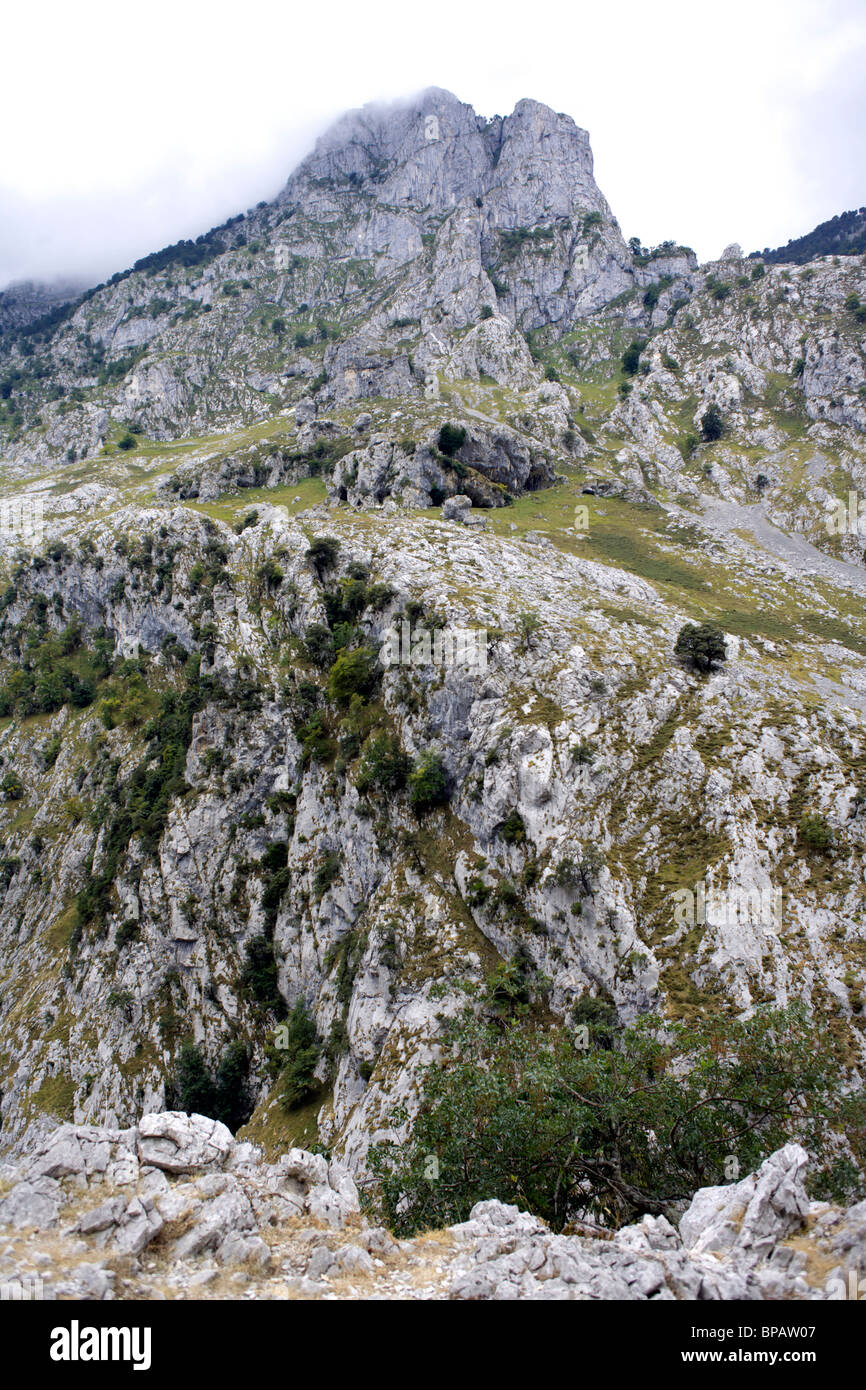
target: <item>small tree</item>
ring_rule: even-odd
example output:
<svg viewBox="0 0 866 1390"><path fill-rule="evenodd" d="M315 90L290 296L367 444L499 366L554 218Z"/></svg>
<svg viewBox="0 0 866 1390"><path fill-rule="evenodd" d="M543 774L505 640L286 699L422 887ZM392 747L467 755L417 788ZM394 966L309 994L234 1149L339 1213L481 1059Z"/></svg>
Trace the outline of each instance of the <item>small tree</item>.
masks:
<svg viewBox="0 0 866 1390"><path fill-rule="evenodd" d="M527 838L525 824L518 810L514 807L500 827L501 838L508 844L524 844Z"/></svg>
<svg viewBox="0 0 866 1390"><path fill-rule="evenodd" d="M382 731L372 735L364 748L356 781L356 788L362 795L373 788L383 792L394 792L403 788L412 766L411 758L405 753L397 737Z"/></svg>
<svg viewBox="0 0 866 1390"><path fill-rule="evenodd" d="M724 661L727 655L724 631L713 623L706 622L699 625L685 624L678 635L674 650L675 655L699 671L706 673L715 665Z"/></svg>
<svg viewBox="0 0 866 1390"><path fill-rule="evenodd" d="M0 784L4 799L8 801L13 801L20 800L23 795L23 784L20 777L14 772L10 771L4 775Z"/></svg>
<svg viewBox="0 0 866 1390"><path fill-rule="evenodd" d="M234 1132L248 1120L253 1108L248 1082L250 1057L247 1044L240 1039L236 1039L228 1045L219 1063L214 1083L214 1116Z"/></svg>
<svg viewBox="0 0 866 1390"><path fill-rule="evenodd" d="M622 356L622 367L624 372L630 376L636 375L639 369L641 353L646 345L646 341L641 339L635 339L627 348Z"/></svg>
<svg viewBox="0 0 866 1390"><path fill-rule="evenodd" d="M724 421L716 403L712 403L701 417L701 427L704 440L710 442L719 440L724 432Z"/></svg>
<svg viewBox="0 0 866 1390"><path fill-rule="evenodd" d="M334 654L334 641L331 632L325 625L318 623L313 623L306 629L303 640L307 657L313 664L323 669L332 662Z"/></svg>
<svg viewBox="0 0 866 1390"><path fill-rule="evenodd" d="M353 695L358 694L366 698L371 692L376 682L376 667L377 653L368 646L340 651L330 670L327 685L328 698L340 704L348 705Z"/></svg>
<svg viewBox="0 0 866 1390"><path fill-rule="evenodd" d="M466 441L467 433L465 428L446 423L440 430L438 438L438 447L441 453L447 457L452 458Z"/></svg>
<svg viewBox="0 0 866 1390"><path fill-rule="evenodd" d="M290 1013L286 1027L286 1049L287 1061L282 1073L282 1083L280 1101L282 1109L288 1113L298 1108L319 1090L314 1073L319 1060L321 1049L314 1020L309 1015L305 1001L300 998Z"/></svg>
<svg viewBox="0 0 866 1390"><path fill-rule="evenodd" d="M187 1041L182 1046L178 1063L176 1086L180 1108L188 1113L197 1113L212 1117L215 1103L215 1091L214 1084L200 1049L192 1041Z"/></svg>
<svg viewBox="0 0 866 1390"><path fill-rule="evenodd" d="M340 542L336 538L328 536L314 537L306 552L306 558L311 562L320 580L326 570L333 566L336 561L340 547Z"/></svg>
<svg viewBox="0 0 866 1390"><path fill-rule="evenodd" d="M521 640L521 645L524 650L530 645L541 625L541 619L536 611L526 611L519 614L518 619L518 628Z"/></svg>
<svg viewBox="0 0 866 1390"><path fill-rule="evenodd" d="M435 752L429 752L421 756L409 778L409 797L412 807L420 814L445 803L448 798L448 783L447 774L440 755Z"/></svg>
<svg viewBox="0 0 866 1390"><path fill-rule="evenodd" d="M409 1142L376 1144L370 1152L370 1170L379 1178L382 1216L401 1235L466 1219L475 1202L492 1198L517 1204L560 1229L570 1220L589 1214L614 1227L659 1212L672 1219L698 1187L724 1182L727 1157L735 1153L745 1174L786 1141L798 1139L812 1154L811 1186L823 1196L856 1189L857 1177L838 1140L845 1133L857 1163L863 1163L863 1095L846 1095L842 1065L832 1040L802 1006L758 1010L746 1021L717 1015L685 1026L646 1016L632 1028L620 1029L613 1010L588 1000L575 1019L588 1025L590 1047L578 1047L567 1029L535 1027L527 1017L520 981L503 966L488 983L486 1019L464 1015L445 1032L442 1056L423 1071L421 1104ZM429 1180L430 1155L438 1160L438 1181Z"/></svg>

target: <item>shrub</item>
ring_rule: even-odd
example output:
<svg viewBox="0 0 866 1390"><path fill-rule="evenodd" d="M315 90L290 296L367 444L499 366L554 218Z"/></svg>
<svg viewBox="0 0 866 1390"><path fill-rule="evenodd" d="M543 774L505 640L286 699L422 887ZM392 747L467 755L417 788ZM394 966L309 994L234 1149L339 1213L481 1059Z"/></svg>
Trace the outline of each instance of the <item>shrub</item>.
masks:
<svg viewBox="0 0 866 1390"><path fill-rule="evenodd" d="M823 854L829 852L835 844L835 836L833 830L819 814L808 813L803 815L799 825L798 834L799 841L809 850Z"/></svg>
<svg viewBox="0 0 866 1390"><path fill-rule="evenodd" d="M215 1087L203 1056L199 1047L188 1041L181 1048L177 1069L176 1090L180 1108L188 1113L196 1113L212 1117L215 1104Z"/></svg>
<svg viewBox="0 0 866 1390"><path fill-rule="evenodd" d="M725 661L727 654L724 630L710 622L705 622L699 625L689 623L685 624L678 635L674 650L675 655L699 671L706 673L715 665Z"/></svg>
<svg viewBox="0 0 866 1390"><path fill-rule="evenodd" d="M448 780L446 771L440 755L435 752L428 752L420 757L409 779L409 800L416 812L423 813L445 803L448 799Z"/></svg>
<svg viewBox="0 0 866 1390"><path fill-rule="evenodd" d="M22 798L24 789L21 779L16 773L10 771L4 775L0 784L0 788L6 801L16 801Z"/></svg>
<svg viewBox="0 0 866 1390"><path fill-rule="evenodd" d="M214 1082L214 1108L213 1117L219 1120L234 1132L249 1119L254 1107L248 1084L250 1057L248 1046L238 1038L229 1044L220 1059Z"/></svg>
<svg viewBox="0 0 866 1390"><path fill-rule="evenodd" d="M137 448L137 440L130 432L118 439L117 445L118 449L125 451L131 450Z"/></svg>
<svg viewBox="0 0 866 1390"><path fill-rule="evenodd" d="M284 1002L278 988L278 972L272 940L264 935L257 935L248 942L245 949L246 959L239 978L239 990L244 997L262 1009L282 1013Z"/></svg>
<svg viewBox="0 0 866 1390"><path fill-rule="evenodd" d="M238 519L233 526L234 534L241 535L244 530L257 524L259 517L258 510L253 509L242 518Z"/></svg>
<svg viewBox="0 0 866 1390"><path fill-rule="evenodd" d="M500 836L507 844L523 844L527 839L525 824L522 817L515 807L509 814L500 828Z"/></svg>
<svg viewBox="0 0 866 1390"><path fill-rule="evenodd" d="M340 542L335 538L329 536L315 537L306 551L306 557L312 564L320 579L325 571L334 565L339 554Z"/></svg>
<svg viewBox="0 0 866 1390"><path fill-rule="evenodd" d="M617 1227L648 1213L678 1218L673 1205L685 1203L697 1187L726 1182L725 1160L734 1151L746 1173L791 1138L803 1142L813 1157L814 1190L825 1194L851 1186L850 1164L838 1158L840 1131L846 1134L862 1160L864 1103L862 1095L844 1096L844 1076L832 1042L816 1048L821 1029L799 1004L785 1010L759 1009L745 1021L717 1016L684 1026L646 1017L633 1027L620 1031L610 1011L596 1001L582 1003L594 1045L582 1050L566 1029L537 1030L520 1015L483 1021L466 1015L450 1027L441 1056L422 1073L422 1102L409 1142L376 1144L370 1154L370 1169L378 1179L381 1216L401 1236L466 1220L474 1203L494 1198L537 1214L557 1230L587 1213ZM441 1181L429 1181L429 1155L436 1155Z"/></svg>
<svg viewBox="0 0 866 1390"><path fill-rule="evenodd" d="M519 614L518 619L518 629L521 640L521 646L526 649L541 626L541 619L536 611L527 611Z"/></svg>
<svg viewBox="0 0 866 1390"><path fill-rule="evenodd" d="M282 569L272 557L268 557L259 564L256 570L256 579L260 587L268 592L277 587L282 583L284 576Z"/></svg>
<svg viewBox="0 0 866 1390"><path fill-rule="evenodd" d="M332 851L325 855L316 871L313 881L313 887L316 898L321 899L328 890L333 882L339 877L341 865L340 855Z"/></svg>
<svg viewBox="0 0 866 1390"><path fill-rule="evenodd" d="M372 735L364 748L356 783L357 790L363 795L372 788L385 792L399 791L404 785L412 766L411 758L405 753L396 737L383 732Z"/></svg>
<svg viewBox="0 0 866 1390"><path fill-rule="evenodd" d="M375 685L377 676L376 668L377 654L375 650L366 646L340 651L328 674L327 689L328 697L339 704L347 705L354 693L366 697L371 693Z"/></svg>
<svg viewBox="0 0 866 1390"><path fill-rule="evenodd" d="M128 918L123 921L117 930L115 938L115 946L118 951L125 949L130 943L139 939L140 935L140 923L135 918Z"/></svg>
<svg viewBox="0 0 866 1390"><path fill-rule="evenodd" d="M704 440L710 442L719 440L724 432L724 422L718 407L716 403L712 403L701 417L701 427Z"/></svg>
<svg viewBox="0 0 866 1390"><path fill-rule="evenodd" d="M642 339L635 339L627 348L621 358L623 371L631 377L637 373L640 363L640 357L642 352L646 345L646 340Z"/></svg>
<svg viewBox="0 0 866 1390"><path fill-rule="evenodd" d="M304 646L307 657L313 664L321 669L330 666L334 653L334 643L332 634L328 628L322 624L314 623L307 628L304 635Z"/></svg>
<svg viewBox="0 0 866 1390"><path fill-rule="evenodd" d="M321 1050L314 1020L309 1015L305 1001L300 998L289 1014L285 1030L287 1060L283 1070L280 1098L281 1108L289 1114L298 1108L320 1089L314 1075Z"/></svg>
<svg viewBox="0 0 866 1390"><path fill-rule="evenodd" d="M254 1107L248 1088L249 1052L245 1043L236 1039L224 1050L214 1079L199 1048L190 1041L184 1043L180 1052L175 1080L169 1089L179 1108L189 1113L197 1113L218 1120L234 1132L248 1120Z"/></svg>
<svg viewBox="0 0 866 1390"><path fill-rule="evenodd" d="M483 305L480 312L480 317L482 321L491 319L494 315L494 312L491 306L487 305Z"/></svg>
<svg viewBox="0 0 866 1390"><path fill-rule="evenodd" d="M453 457L466 441L467 435L465 428L446 423L440 430L438 438L438 447L441 453L449 458Z"/></svg>

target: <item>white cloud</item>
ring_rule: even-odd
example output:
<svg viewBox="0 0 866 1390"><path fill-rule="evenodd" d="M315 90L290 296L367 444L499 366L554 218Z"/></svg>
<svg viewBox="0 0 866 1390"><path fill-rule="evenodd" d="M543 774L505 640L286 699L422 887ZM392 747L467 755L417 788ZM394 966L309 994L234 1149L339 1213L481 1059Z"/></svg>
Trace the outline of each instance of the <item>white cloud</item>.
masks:
<svg viewBox="0 0 866 1390"><path fill-rule="evenodd" d="M0 94L0 279L75 273L96 279L171 241L196 234L277 190L321 129L342 110L366 101L406 95L429 85L446 86L484 115L504 114L526 95L566 111L591 132L598 179L626 233L650 242L674 236L708 259L734 238L748 249L787 240L842 209L866 202L862 74L866 45L866 16L859 0L738 0L712 7L682 0L619 0L616 5L556 0L534 11L524 0L479 9L459 0L376 0L292 8L272 0L249 0L242 6L196 0L155 0L141 8L100 0L39 0L8 13L4 25L4 78Z"/></svg>

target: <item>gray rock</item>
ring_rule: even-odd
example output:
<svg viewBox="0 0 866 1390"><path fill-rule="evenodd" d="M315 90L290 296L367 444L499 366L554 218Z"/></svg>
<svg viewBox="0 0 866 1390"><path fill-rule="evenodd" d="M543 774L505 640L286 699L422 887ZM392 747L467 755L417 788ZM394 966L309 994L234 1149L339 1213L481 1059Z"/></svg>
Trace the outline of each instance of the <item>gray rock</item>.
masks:
<svg viewBox="0 0 866 1390"><path fill-rule="evenodd" d="M239 1187L222 1193L208 1201L195 1213L194 1222L190 1229L174 1243L173 1252L176 1258L182 1259L216 1249L228 1235L243 1235L254 1230L256 1225L254 1212L249 1199Z"/></svg>
<svg viewBox="0 0 866 1390"><path fill-rule="evenodd" d="M57 1184L48 1179L18 1182L0 1202L0 1223L19 1229L29 1227L39 1230L45 1230L57 1224L59 1212L62 1202L62 1194Z"/></svg>
<svg viewBox="0 0 866 1390"><path fill-rule="evenodd" d="M442 515L444 520L455 520L462 523L471 509L472 503L470 498L460 493L451 497L446 498L442 507Z"/></svg>
<svg viewBox="0 0 866 1390"><path fill-rule="evenodd" d="M182 1112L163 1112L144 1116L140 1122L138 1148L140 1161L170 1173L188 1173L212 1166L223 1167L234 1147L234 1139L227 1127L215 1120L199 1115L188 1115Z"/></svg>

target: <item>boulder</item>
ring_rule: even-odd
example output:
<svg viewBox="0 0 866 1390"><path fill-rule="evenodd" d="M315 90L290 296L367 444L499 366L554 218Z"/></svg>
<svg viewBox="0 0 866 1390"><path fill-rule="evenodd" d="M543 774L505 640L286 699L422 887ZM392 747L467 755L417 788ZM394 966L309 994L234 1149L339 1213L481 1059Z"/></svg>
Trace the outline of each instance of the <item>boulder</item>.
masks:
<svg viewBox="0 0 866 1390"><path fill-rule="evenodd" d="M163 1112L142 1117L139 1127L138 1152L140 1161L170 1173L188 1173L212 1167L222 1168L232 1152L235 1140L227 1127L219 1122L204 1116L179 1112Z"/></svg>
<svg viewBox="0 0 866 1390"><path fill-rule="evenodd" d="M444 520L452 520L462 523L466 520L467 514L471 511L472 505L471 499L467 496L462 494L457 494L445 499L442 508L442 515Z"/></svg>
<svg viewBox="0 0 866 1390"><path fill-rule="evenodd" d="M0 1224L6 1224L18 1229L29 1227L39 1230L44 1230L57 1224L62 1195L57 1184L49 1179L18 1182L0 1202Z"/></svg>

